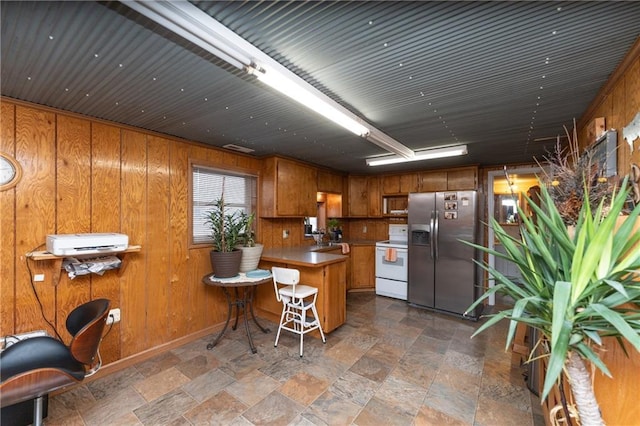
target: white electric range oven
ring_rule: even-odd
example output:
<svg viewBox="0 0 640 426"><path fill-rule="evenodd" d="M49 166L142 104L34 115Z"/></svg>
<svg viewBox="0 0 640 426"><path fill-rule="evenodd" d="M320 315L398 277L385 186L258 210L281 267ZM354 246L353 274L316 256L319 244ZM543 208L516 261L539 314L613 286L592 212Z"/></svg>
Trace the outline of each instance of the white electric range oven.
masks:
<svg viewBox="0 0 640 426"><path fill-rule="evenodd" d="M407 300L408 262L408 225L401 225L391 224L389 227L389 240L376 242L375 257L375 274L376 278L375 282L376 294L403 300Z"/></svg>

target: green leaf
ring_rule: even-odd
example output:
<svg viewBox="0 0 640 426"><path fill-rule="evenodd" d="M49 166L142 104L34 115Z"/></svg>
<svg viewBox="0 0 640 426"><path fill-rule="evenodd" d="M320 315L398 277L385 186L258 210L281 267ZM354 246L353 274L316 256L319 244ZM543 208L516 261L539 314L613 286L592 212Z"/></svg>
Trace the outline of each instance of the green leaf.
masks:
<svg viewBox="0 0 640 426"><path fill-rule="evenodd" d="M569 301L571 293L571 283L563 281L557 281L554 289L553 304L552 329L551 342L551 346L552 348L558 344L558 339L560 338L562 329L565 325L565 319L568 313Z"/></svg>
<svg viewBox="0 0 640 426"><path fill-rule="evenodd" d="M618 330L617 331L624 337L640 352L640 336L625 320L621 315L601 304L592 304L591 307Z"/></svg>
<svg viewBox="0 0 640 426"><path fill-rule="evenodd" d="M544 381L543 392L541 398L545 399L553 387L563 368L565 360L567 357L569 336L570 336L572 325L569 321L563 321L560 327L560 330L556 336L551 338L556 341L556 344L551 346L551 349L548 366Z"/></svg>

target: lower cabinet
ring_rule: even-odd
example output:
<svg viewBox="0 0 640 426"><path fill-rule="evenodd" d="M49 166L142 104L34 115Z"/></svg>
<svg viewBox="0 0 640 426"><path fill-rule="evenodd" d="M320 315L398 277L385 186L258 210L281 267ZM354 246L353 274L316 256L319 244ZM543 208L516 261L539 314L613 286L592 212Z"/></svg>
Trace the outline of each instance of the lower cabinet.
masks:
<svg viewBox="0 0 640 426"><path fill-rule="evenodd" d="M375 287L375 245L357 245L351 245L350 272L349 289L353 290L374 289Z"/></svg>
<svg viewBox="0 0 640 426"><path fill-rule="evenodd" d="M307 266L291 265L286 263L261 261L259 268L269 270L274 266L288 267L300 270L300 283L319 288L316 305L324 333L329 333L337 328L346 321L346 261L320 266ZM276 300L274 285L260 285L257 290L255 306L262 314L278 324L282 310L282 304Z"/></svg>

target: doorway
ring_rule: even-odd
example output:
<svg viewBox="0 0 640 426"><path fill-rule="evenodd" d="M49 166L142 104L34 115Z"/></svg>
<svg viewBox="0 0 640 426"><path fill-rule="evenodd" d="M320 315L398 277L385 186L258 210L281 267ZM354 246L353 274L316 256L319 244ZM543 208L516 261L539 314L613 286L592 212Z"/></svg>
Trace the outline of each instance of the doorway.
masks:
<svg viewBox="0 0 640 426"><path fill-rule="evenodd" d="M488 171L488 215L495 218L506 231L517 237L519 233L519 218L517 214L517 207L519 206L528 211L524 197L529 188L538 184L538 177L543 170L539 167L524 167L502 170ZM519 273L514 265L497 258L492 254L488 254L488 265L497 269L507 276L517 276ZM501 248L496 242L493 228L488 227L488 248L500 252ZM488 299L489 305L495 305L495 295L491 295ZM494 282L489 280L489 287L494 287Z"/></svg>

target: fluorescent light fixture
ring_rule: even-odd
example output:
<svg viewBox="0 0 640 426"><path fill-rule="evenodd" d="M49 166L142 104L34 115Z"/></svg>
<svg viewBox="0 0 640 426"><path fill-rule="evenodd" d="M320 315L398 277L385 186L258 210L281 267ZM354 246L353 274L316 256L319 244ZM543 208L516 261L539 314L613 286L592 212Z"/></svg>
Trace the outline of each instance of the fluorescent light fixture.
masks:
<svg viewBox="0 0 640 426"><path fill-rule="evenodd" d="M366 123L356 115L314 87L253 45L188 1L167 1L121 0L122 3L187 40L235 67L257 76L261 81L350 131L391 152L405 158L413 158L413 151L399 142Z"/></svg>
<svg viewBox="0 0 640 426"><path fill-rule="evenodd" d="M359 136L364 137L369 134L369 129L357 120L344 113L336 108L320 96L315 89L310 91L308 83L300 84L288 76L263 66L251 66L246 68L249 73L255 75L259 80L303 105Z"/></svg>
<svg viewBox="0 0 640 426"><path fill-rule="evenodd" d="M367 166L376 166L424 160L449 157L453 156L466 155L468 151L466 145L457 145L455 146L444 147L414 151L414 156L410 158L406 158L398 155L384 156L366 159Z"/></svg>
<svg viewBox="0 0 640 426"><path fill-rule="evenodd" d="M386 134L377 129L373 128L369 134L366 137L367 140L387 150L392 153L394 153L403 158L408 159L413 158L415 154L414 151L392 138Z"/></svg>

